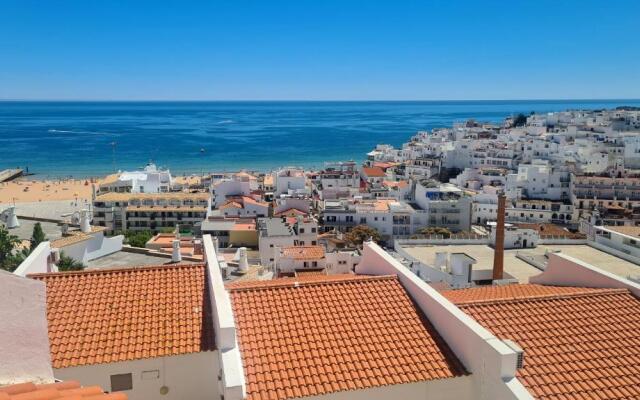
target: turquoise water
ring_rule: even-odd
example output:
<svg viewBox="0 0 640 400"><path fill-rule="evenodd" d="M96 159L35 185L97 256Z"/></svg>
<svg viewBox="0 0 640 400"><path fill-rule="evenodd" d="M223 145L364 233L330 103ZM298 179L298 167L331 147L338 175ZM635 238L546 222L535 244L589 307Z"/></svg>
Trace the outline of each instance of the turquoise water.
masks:
<svg viewBox="0 0 640 400"><path fill-rule="evenodd" d="M428 130L468 119L499 122L505 117L516 113L545 112L572 109L613 108L620 105L640 106L640 100L570 100L566 101L452 101L398 102L0 102L0 169L19 166L27 168L41 177L75 176L79 177L100 175L119 170L139 168L151 160L177 174L244 169L266 170L285 165L321 167L324 161L361 160L378 142L399 146L418 130Z"/></svg>

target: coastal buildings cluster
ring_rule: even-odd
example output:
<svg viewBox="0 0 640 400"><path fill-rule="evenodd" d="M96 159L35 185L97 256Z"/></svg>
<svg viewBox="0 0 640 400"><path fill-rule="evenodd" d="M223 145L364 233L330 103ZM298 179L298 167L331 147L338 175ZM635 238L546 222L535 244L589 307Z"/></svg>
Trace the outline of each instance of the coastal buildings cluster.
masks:
<svg viewBox="0 0 640 400"><path fill-rule="evenodd" d="M256 399L319 398L549 399L572 398L625 399L639 398L640 319L640 110L623 109L568 111L508 118L500 124L469 121L417 134L399 148L378 144L361 165L352 161L327 163L321 171L288 166L268 173L245 171L180 178L152 164L139 171L116 173L92 185L93 198L74 215L66 215L60 237L40 243L12 274L0 270L0 320L11 322L1 330L0 352L9 361L0 363L0 385L28 382L48 385L58 379L136 399ZM10 232L31 221L16 204L2 214ZM73 272L59 272L60 250L89 266ZM116 261L135 256L153 259L147 265ZM149 232L150 237L137 246L132 236ZM34 332L25 340L16 340L14 332Z"/></svg>

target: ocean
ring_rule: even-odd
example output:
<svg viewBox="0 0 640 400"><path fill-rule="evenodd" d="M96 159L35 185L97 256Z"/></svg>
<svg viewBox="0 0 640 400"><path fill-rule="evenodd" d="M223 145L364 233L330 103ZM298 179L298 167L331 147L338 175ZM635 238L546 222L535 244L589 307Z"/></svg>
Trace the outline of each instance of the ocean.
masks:
<svg viewBox="0 0 640 400"><path fill-rule="evenodd" d="M534 112L539 113L569 109L589 109L612 108L622 105L640 106L640 100L581 100L537 101L398 101L308 102L304 101L222 102L52 102L0 101L0 168L26 167L39 178L100 176L119 170L137 169L152 161L176 174L231 171L243 168L253 170L268 170L282 166L322 167L326 161L363 160L376 143L384 143L399 146L418 131L450 126L455 122L471 118L481 121L499 122L509 115Z"/></svg>

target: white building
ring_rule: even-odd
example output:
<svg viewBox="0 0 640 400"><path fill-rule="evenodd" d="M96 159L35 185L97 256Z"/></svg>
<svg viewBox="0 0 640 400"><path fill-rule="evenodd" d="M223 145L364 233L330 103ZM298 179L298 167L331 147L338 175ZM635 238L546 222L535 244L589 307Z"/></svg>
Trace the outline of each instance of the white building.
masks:
<svg viewBox="0 0 640 400"><path fill-rule="evenodd" d="M280 248L284 247L299 246L316 246L318 238L318 225L314 218L298 216L291 218L286 217L278 218L259 218L257 222L259 251L261 264L266 267L274 266Z"/></svg>
<svg viewBox="0 0 640 400"><path fill-rule="evenodd" d="M570 173L566 168L554 167L547 161L543 160L535 160L530 164L519 164L517 174L508 174L505 187L505 193L509 199L518 199L522 198L531 199L566 200L570 199Z"/></svg>
<svg viewBox="0 0 640 400"><path fill-rule="evenodd" d="M198 193L176 192L174 193L104 193L95 198L93 204L93 220L95 225L107 228L109 232L129 230L150 230L155 231L165 228L173 228L177 225L188 227L193 227L205 219L209 206L210 197L208 193Z"/></svg>
<svg viewBox="0 0 640 400"><path fill-rule="evenodd" d="M131 171L119 172L109 176L99 184L99 193L112 192L149 193L169 192L173 184L173 178L169 170L158 169L155 164L149 163L142 171Z"/></svg>
<svg viewBox="0 0 640 400"><path fill-rule="evenodd" d="M306 177L303 169L298 168L288 167L277 171L275 174L275 190L274 194L277 196L283 194L308 193L308 189L306 183Z"/></svg>

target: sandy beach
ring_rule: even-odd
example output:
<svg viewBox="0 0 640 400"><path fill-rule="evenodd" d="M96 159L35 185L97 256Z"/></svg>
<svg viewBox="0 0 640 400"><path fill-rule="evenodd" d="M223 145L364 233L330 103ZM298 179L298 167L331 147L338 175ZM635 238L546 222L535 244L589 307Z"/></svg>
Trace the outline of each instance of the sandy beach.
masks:
<svg viewBox="0 0 640 400"><path fill-rule="evenodd" d="M10 182L0 183L0 204L5 203L26 203L56 201L66 200L84 203L84 200L91 201L92 193L91 180L39 180L18 179Z"/></svg>

